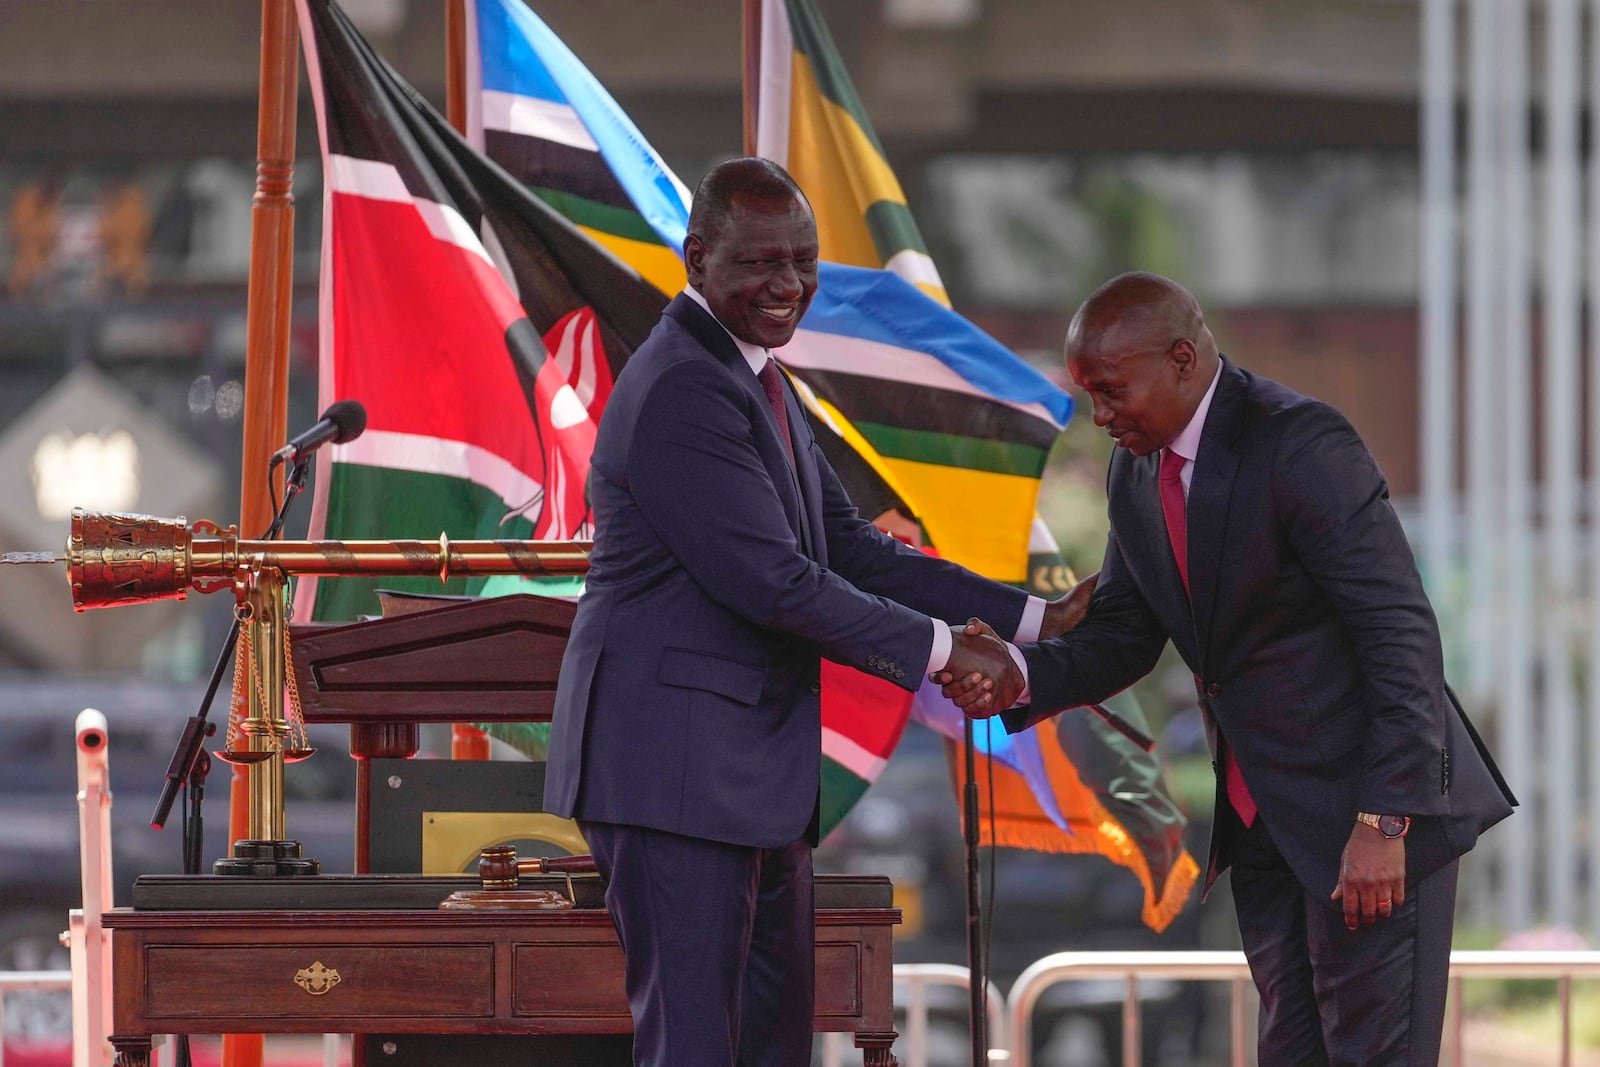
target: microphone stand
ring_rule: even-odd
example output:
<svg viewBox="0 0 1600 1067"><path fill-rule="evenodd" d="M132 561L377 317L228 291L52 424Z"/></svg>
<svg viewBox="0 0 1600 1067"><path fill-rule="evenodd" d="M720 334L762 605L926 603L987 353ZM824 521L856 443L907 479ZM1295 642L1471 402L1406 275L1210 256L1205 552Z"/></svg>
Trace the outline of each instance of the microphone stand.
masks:
<svg viewBox="0 0 1600 1067"><path fill-rule="evenodd" d="M223 675L232 660L241 625L236 615L215 664L198 711L188 719L166 773L164 785L151 820L152 829L163 829L181 785L188 787L191 792L184 813L184 874L199 874L202 818L201 809L205 778L211 762L203 747L204 740L214 735L216 727L207 718ZM303 490L310 466L305 458L297 458L291 467L286 480L284 500L261 541L279 538L293 502Z"/></svg>
<svg viewBox="0 0 1600 1067"><path fill-rule="evenodd" d="M206 777L211 766L211 758L204 748L203 740L214 735L216 728L208 716L222 677L233 657L240 629L239 618L235 615L214 667L198 711L188 719L166 773L164 785L151 820L152 829L163 829L180 786L186 789L182 837L183 874L199 875L203 846L203 822L202 805ZM309 470L307 458L297 456L286 478L284 499L269 527L260 540L273 540L279 538L293 502L303 490ZM176 1056L179 1067L191 1067L192 1059L188 1034L176 1037ZM269 477L276 466L275 462L269 466Z"/></svg>
<svg viewBox="0 0 1600 1067"><path fill-rule="evenodd" d="M203 748L203 740L215 734L215 726L207 718L222 677L232 659L241 624L235 617L215 664L199 709L187 722L165 776L166 781L151 820L152 828L163 829L179 788L186 785L195 789L190 805L185 811L185 874L199 874L199 852L198 827L194 827L192 856L190 822L199 823L201 818L200 805L210 761ZM293 502L304 488L309 466L305 459L296 459L286 479L284 500L262 540L273 540L279 537Z"/></svg>
<svg viewBox="0 0 1600 1067"><path fill-rule="evenodd" d="M980 883L979 824L979 796L976 776L974 720L963 714L964 772L963 813L966 877L965 913L969 975L969 1012L973 1067L988 1067L986 998L987 990L980 919L982 906Z"/></svg>

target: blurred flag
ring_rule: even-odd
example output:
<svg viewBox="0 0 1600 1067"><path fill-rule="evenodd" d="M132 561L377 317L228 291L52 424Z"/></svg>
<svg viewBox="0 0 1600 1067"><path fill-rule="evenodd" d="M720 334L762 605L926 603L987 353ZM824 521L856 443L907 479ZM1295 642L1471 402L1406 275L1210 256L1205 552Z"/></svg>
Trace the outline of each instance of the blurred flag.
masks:
<svg viewBox="0 0 1600 1067"><path fill-rule="evenodd" d="M468 4L467 102L469 135L491 157L540 197L670 295L686 284L680 252L687 225L689 194L596 79L522 0L472 0ZM830 831L876 778L901 737L909 717L911 694L886 682L828 662L823 667L822 724L823 773L821 833ZM909 512L901 499L837 432L816 424L820 408L813 401L809 411L824 450L857 506L870 517L894 509ZM537 727L510 740L537 758L545 727Z"/></svg>
<svg viewBox="0 0 1600 1067"><path fill-rule="evenodd" d="M690 195L599 82L554 33L520 0L467 0L466 90L468 139L586 233L631 265L665 294L675 295L685 283L682 253Z"/></svg>
<svg viewBox="0 0 1600 1067"><path fill-rule="evenodd" d="M1024 584L1044 596L1057 596L1071 579L1034 508L1048 450L1072 411L1068 397L997 342L948 309L949 299L826 26L810 0L761 0L757 110L757 152L784 165L805 191L817 215L822 259L820 292L794 340L776 355L806 385L825 419L910 510L939 554L996 579ZM1000 844L1052 851L1100 853L1133 870L1145 887L1144 921L1161 930L1182 907L1199 869L1183 847L1184 817L1166 793L1157 763L1096 716L1075 714L1012 738L998 724L978 734L994 737L994 812L982 831ZM913 703L913 716L960 743L962 714L927 685ZM1107 707L1148 733L1138 703L1126 695Z"/></svg>
<svg viewBox="0 0 1600 1067"><path fill-rule="evenodd" d="M368 408L368 429L357 441L320 452L312 535L339 538L530 538L569 538L586 530L585 482L596 423L615 374L658 319L665 296L472 148L374 53L331 0L299 0L300 23L324 157L325 200L319 324L322 401L356 397ZM348 579L299 589L300 611L318 619L344 619L375 610L374 583ZM439 591L437 579L383 579L384 586ZM482 584L457 581L445 590L476 593Z"/></svg>

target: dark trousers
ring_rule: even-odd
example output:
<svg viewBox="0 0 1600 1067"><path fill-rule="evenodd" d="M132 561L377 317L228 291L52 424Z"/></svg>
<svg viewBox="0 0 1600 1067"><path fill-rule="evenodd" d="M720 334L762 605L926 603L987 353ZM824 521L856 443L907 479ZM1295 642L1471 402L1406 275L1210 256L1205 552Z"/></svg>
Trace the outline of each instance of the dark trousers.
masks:
<svg viewBox="0 0 1600 1067"><path fill-rule="evenodd" d="M806 1067L810 1064L814 993L814 905L812 851L804 840L775 850L732 845L631 826L585 821L579 823L606 883L605 898L624 950L626 990L634 1023L634 1062L637 1067Z"/></svg>
<svg viewBox="0 0 1600 1067"><path fill-rule="evenodd" d="M1459 860L1454 861L1414 885L1390 918L1352 931L1346 927L1343 912L1324 894L1307 892L1287 866L1260 818L1247 829L1227 805L1218 805L1218 816L1228 822L1223 845L1231 859L1232 889L1244 948L1261 1001L1257 1062L1272 1067L1436 1067L1440 1055Z"/></svg>

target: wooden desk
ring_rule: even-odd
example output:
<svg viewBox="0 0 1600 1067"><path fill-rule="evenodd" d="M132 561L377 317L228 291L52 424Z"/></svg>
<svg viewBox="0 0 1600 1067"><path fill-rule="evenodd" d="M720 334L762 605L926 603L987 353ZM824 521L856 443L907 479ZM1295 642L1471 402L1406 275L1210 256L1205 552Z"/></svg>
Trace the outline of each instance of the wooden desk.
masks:
<svg viewBox="0 0 1600 1067"><path fill-rule="evenodd" d="M593 907L561 911L441 911L416 909L174 910L114 909L102 917L112 939L113 1033L117 1067L149 1067L152 1035L187 1033L604 1034L629 1034L632 1025L623 990L621 953L607 912ZM868 1067L889 1067L896 1062L890 1050L894 1040L891 935L900 913L888 905L888 880L818 876L815 1031L852 1033ZM272 885L239 885L243 879L221 879L209 884L241 894L273 893Z"/></svg>

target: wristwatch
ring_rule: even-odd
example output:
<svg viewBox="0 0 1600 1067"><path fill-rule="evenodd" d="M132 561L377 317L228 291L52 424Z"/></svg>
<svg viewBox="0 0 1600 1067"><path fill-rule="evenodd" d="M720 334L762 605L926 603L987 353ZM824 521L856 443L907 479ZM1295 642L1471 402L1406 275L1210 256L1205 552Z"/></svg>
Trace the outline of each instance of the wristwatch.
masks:
<svg viewBox="0 0 1600 1067"><path fill-rule="evenodd" d="M1357 821L1376 830L1386 838L1391 839L1404 838L1410 829L1411 819L1407 816L1385 814L1381 815L1362 811L1357 811L1356 816Z"/></svg>

